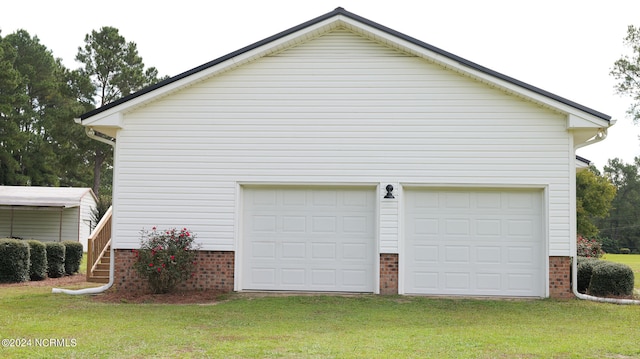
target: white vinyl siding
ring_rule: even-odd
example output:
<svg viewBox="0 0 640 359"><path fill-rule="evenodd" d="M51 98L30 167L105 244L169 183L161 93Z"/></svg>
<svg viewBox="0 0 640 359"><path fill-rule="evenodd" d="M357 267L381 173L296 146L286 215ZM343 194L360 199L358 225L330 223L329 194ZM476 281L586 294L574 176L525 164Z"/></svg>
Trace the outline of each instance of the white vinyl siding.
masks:
<svg viewBox="0 0 640 359"><path fill-rule="evenodd" d="M139 232L142 227L186 226L197 234L203 250L235 250L238 183L339 183L378 183L383 188L389 183L452 184L518 186L522 184L549 188L549 255L569 255L569 171L571 151L565 116L507 94L416 57L406 55L344 30L337 30L295 47L255 61L184 89L124 115L124 126L117 138L114 211L117 248L136 248L139 244ZM380 204L378 224L387 227L380 231L381 251L398 253L398 236L387 220L397 218L397 205Z"/></svg>
<svg viewBox="0 0 640 359"><path fill-rule="evenodd" d="M68 208L64 209L61 214L61 208L45 207L38 208L32 207L16 207L11 215L11 209L7 208L0 209L0 230L3 236L9 236L11 231L11 219L13 216L13 221L12 232L14 237L19 237L25 239L34 239L47 242L52 241L78 240L78 229L79 207Z"/></svg>

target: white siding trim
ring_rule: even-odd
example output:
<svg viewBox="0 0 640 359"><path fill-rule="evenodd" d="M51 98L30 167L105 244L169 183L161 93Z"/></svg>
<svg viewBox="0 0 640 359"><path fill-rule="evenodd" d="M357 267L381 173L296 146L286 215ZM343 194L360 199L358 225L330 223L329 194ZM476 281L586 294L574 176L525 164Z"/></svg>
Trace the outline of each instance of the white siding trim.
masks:
<svg viewBox="0 0 640 359"><path fill-rule="evenodd" d="M545 271L544 275L545 287L545 297L549 297L549 256L553 256L550 252L549 210L550 202L549 194L550 190L548 184L522 184L516 185L512 184L498 183L483 184L479 186L477 183L452 183L448 184L436 183L431 184L425 183L399 183L397 188L398 192L399 202L405 199L405 189L433 188L454 189L471 189L475 188L482 189L540 189L543 191L542 216L542 232L544 236L543 241L544 262ZM404 286L404 266L401 262L405 259L406 253L406 241L404 233L404 224L406 219L404 211L405 207L403 203L398 203L398 244L399 262L398 275L399 279L398 284L398 294L406 294Z"/></svg>
<svg viewBox="0 0 640 359"><path fill-rule="evenodd" d="M576 184L576 162L573 136L570 136L569 150L571 155L569 164L568 165L570 183L569 188L569 224L570 228L569 235L570 250L568 255L576 258L577 254L577 201L576 197L577 193Z"/></svg>
<svg viewBox="0 0 640 359"><path fill-rule="evenodd" d="M399 189L400 185L397 183L380 183L378 191L379 209L379 220L380 224L379 229L380 232L379 237L379 253L385 253L398 254L399 229L399 203L401 200ZM385 187L390 184L394 187L393 194L395 198L391 199L384 198L387 192Z"/></svg>
<svg viewBox="0 0 640 359"><path fill-rule="evenodd" d="M234 291L240 291L243 277L242 254L244 249L243 242L243 235L244 237L242 222L243 205L244 201L243 192L243 185L237 181L235 188L236 195L235 198L235 209L234 214L235 218L234 233Z"/></svg>
<svg viewBox="0 0 640 359"><path fill-rule="evenodd" d="M242 222L244 207L244 193L245 189L258 189L263 188L284 189L347 189L352 188L375 193L376 197L374 202L373 225L374 242L373 265L372 279L373 283L373 293L379 294L380 290L380 205L380 187L379 183L345 183L335 184L321 183L317 182L309 183L297 182L293 183L281 182L236 182L237 191L236 200L235 242L234 285L234 290L238 291L242 289L243 278L244 274L243 251L246 250L243 246L245 242L243 231L244 226Z"/></svg>

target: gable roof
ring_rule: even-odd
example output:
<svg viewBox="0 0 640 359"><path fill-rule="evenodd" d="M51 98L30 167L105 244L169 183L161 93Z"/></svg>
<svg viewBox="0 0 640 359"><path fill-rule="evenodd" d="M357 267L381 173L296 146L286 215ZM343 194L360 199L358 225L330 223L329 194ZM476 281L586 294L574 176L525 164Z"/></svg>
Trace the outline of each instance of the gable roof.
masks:
<svg viewBox="0 0 640 359"><path fill-rule="evenodd" d="M466 69L472 72L486 75L493 79L504 82L522 90L527 91L584 113L606 122L605 126L609 126L610 116L516 79L490 69L399 32L345 10L339 7L332 11L284 31L206 63L197 67L148 87L115 101L83 114L79 117L81 121L102 113L160 89L169 87L169 85L176 84L192 76L202 73L227 61L276 42L284 39L299 32L320 24L333 18L342 18L346 19L392 37L399 41L405 42L410 46L417 47L418 51L422 50L431 53L433 57L438 57L448 61L453 66Z"/></svg>
<svg viewBox="0 0 640 359"><path fill-rule="evenodd" d="M58 207L67 208L80 206L82 198L89 192L95 198L93 191L89 188L53 187L10 186L0 186L0 206L17 206L40 207Z"/></svg>

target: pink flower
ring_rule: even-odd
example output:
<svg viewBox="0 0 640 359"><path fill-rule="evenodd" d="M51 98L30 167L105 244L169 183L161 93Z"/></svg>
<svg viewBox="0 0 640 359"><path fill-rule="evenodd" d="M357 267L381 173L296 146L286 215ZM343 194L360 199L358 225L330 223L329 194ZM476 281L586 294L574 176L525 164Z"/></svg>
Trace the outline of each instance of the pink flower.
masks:
<svg viewBox="0 0 640 359"><path fill-rule="evenodd" d="M172 261L175 260L175 256L173 254L170 258Z"/></svg>
<svg viewBox="0 0 640 359"><path fill-rule="evenodd" d="M151 263L150 262L149 267L153 267L154 265L155 264Z"/></svg>

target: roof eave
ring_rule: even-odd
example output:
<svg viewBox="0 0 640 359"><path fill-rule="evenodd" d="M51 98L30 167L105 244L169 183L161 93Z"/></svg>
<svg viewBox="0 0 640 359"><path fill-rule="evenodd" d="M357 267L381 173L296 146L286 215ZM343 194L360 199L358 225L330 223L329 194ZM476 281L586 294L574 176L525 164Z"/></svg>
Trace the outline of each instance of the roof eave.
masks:
<svg viewBox="0 0 640 359"><path fill-rule="evenodd" d="M121 110L125 104L134 105L132 100L137 99L136 104L156 97L152 93L162 88L169 90L186 85L191 82L190 78L197 74L202 74L228 61L242 56L246 57L249 52L255 51L266 45L274 46L274 42L287 42L282 40L299 32L318 25L335 17L340 16L366 26L380 34L390 36L413 46L415 51L431 53L430 60L462 69L466 69L471 75L483 77L487 80L506 87L530 97L534 100L541 101L570 114L590 118L608 127L611 117L603 113L564 98L485 67L387 27L347 11L340 7L332 11L223 56L139 91L81 115L79 120L84 124L85 120L100 114L106 117Z"/></svg>

